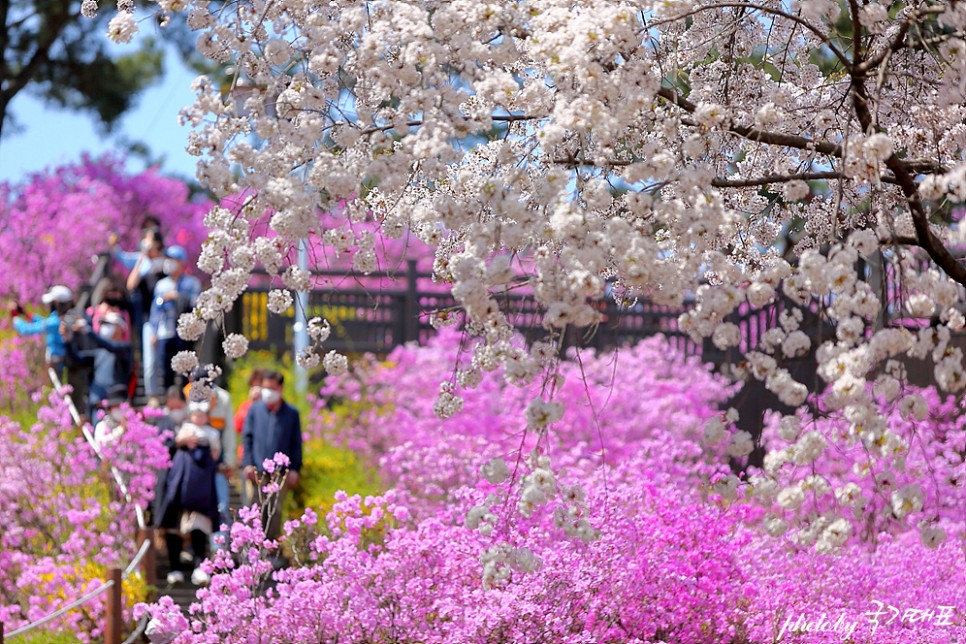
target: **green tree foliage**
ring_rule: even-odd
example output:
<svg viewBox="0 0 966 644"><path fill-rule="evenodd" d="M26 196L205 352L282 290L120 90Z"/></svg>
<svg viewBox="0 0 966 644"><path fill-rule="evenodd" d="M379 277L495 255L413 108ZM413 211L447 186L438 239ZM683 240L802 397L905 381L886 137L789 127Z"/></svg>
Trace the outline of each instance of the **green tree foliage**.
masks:
<svg viewBox="0 0 966 644"><path fill-rule="evenodd" d="M114 13L112 3L101 2L97 17L90 19L82 17L80 0L0 0L0 135L16 128L10 110L11 101L23 90L57 107L89 113L106 132L110 132L120 116L132 107L139 93L162 76L164 50L154 37L141 38L135 51L119 55L106 36L108 22ZM183 22L173 21L164 29L166 40L174 46L191 67L200 71L204 65L194 49L194 37Z"/></svg>

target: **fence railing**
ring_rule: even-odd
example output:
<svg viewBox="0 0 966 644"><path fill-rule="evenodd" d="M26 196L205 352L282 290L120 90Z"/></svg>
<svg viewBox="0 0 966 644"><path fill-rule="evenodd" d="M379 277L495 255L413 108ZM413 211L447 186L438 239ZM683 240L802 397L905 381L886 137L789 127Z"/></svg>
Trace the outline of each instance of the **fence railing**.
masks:
<svg viewBox="0 0 966 644"><path fill-rule="evenodd" d="M460 304L446 290L426 288L431 281L428 274L417 272L415 262L410 260L406 273L364 274L323 271L315 272L316 277L339 277L339 285L329 289L316 289L308 292L306 318L323 317L332 324L332 334L325 347L347 353L387 353L399 345L415 341L423 344L436 332L429 319L434 312L458 310ZM601 322L593 328L570 331L564 339L564 345L601 349L639 340L661 333L674 346L688 355L699 355L703 348L678 327L678 317L685 309L660 305L644 300L623 308L610 298L593 303L601 314ZM245 334L250 349L283 352L293 344L294 312L291 308L285 315L270 315L267 308L269 285L255 281L241 297L226 320L226 331ZM542 311L532 296L510 292L497 297L498 302L513 326L530 342L541 339L550 333L541 325Z"/></svg>
<svg viewBox="0 0 966 644"><path fill-rule="evenodd" d="M318 316L328 320L334 329L326 347L348 353L387 353L400 344L414 341L423 343L435 332L429 320L433 311L458 311L458 302L445 288L433 284L429 273L417 271L417 262L409 260L405 270L368 274L346 271L321 270L312 272L318 282L328 282L331 286L310 291L307 298L307 318ZM656 334L663 334L670 344L687 355L701 355L706 361L720 364L738 353L718 351L709 341L696 342L679 327L678 319L687 307L668 307L643 299L622 307L610 297L592 302L601 315L601 323L591 328L571 331L564 339L565 345L604 349L638 341ZM227 331L245 334L252 349L279 352L289 349L293 343L294 312L291 308L285 315L270 315L267 309L268 294L271 288L266 274L255 279L233 308L226 321ZM512 291L497 297L498 303L516 329L530 342L545 336L549 333L541 324L542 313L532 296ZM741 338L737 349L743 352L755 348L766 331L777 326L779 314L789 303L780 298L760 310L744 308L729 318L739 326ZM874 284L880 284L885 298L882 316L874 322L876 326L902 323L902 287L891 263L857 266L858 271ZM832 331L814 306L803 310L805 318L800 326L818 338ZM966 302L966 291L961 288L962 302Z"/></svg>

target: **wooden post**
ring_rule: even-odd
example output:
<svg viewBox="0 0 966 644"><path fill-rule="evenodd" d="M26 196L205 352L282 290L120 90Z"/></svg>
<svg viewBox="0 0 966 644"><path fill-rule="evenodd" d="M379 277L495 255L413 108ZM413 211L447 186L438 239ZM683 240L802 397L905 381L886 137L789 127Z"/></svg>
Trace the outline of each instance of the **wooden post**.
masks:
<svg viewBox="0 0 966 644"><path fill-rule="evenodd" d="M137 543L143 544L146 539L150 544L144 556L141 561L142 574L147 585L153 587L157 585L157 566L155 544L155 529L151 527L139 529Z"/></svg>
<svg viewBox="0 0 966 644"><path fill-rule="evenodd" d="M105 613L105 636L104 640L105 644L121 644L122 640L121 634L122 626L122 570L119 568L113 568L110 572L113 585L109 588Z"/></svg>

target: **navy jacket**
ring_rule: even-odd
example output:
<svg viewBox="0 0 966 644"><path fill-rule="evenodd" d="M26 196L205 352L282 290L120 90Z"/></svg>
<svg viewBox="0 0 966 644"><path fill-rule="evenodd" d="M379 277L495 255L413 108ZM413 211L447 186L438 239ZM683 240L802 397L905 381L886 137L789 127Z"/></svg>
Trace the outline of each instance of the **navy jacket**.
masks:
<svg viewBox="0 0 966 644"><path fill-rule="evenodd" d="M215 477L217 466L207 446L198 446L193 449L181 448L176 451L170 468L167 472L163 499L157 509L155 520L156 527L177 529L182 511L197 511L211 518L214 527L217 531L219 523Z"/></svg>
<svg viewBox="0 0 966 644"><path fill-rule="evenodd" d="M246 417L242 434L244 452L242 466L254 465L261 474L263 470L262 464L265 459L270 459L278 452L287 455L291 462L289 469L299 472L302 466L302 447L301 424L298 411L283 400L279 408L272 413L263 401L257 401L252 404Z"/></svg>

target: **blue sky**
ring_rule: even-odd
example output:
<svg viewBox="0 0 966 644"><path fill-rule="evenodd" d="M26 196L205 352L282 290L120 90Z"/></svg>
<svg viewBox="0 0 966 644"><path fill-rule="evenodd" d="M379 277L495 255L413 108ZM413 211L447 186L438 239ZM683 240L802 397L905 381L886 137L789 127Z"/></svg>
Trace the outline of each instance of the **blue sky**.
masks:
<svg viewBox="0 0 966 644"><path fill-rule="evenodd" d="M106 138L98 133L90 116L47 107L43 102L24 92L16 96L11 106L18 122L24 128L22 132L4 137L0 144L0 181L18 182L29 173L78 160L83 152L100 153L118 149L114 136ZM123 117L117 128L117 136L145 142L154 156L164 155L165 159L161 166L162 173L193 179L195 159L183 151L189 129L178 126L179 109L193 102L194 95L189 87L197 74L183 66L177 56L169 51L166 56L164 77L140 95L134 108ZM145 167L140 159L128 159L128 169L137 172Z"/></svg>

